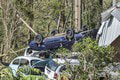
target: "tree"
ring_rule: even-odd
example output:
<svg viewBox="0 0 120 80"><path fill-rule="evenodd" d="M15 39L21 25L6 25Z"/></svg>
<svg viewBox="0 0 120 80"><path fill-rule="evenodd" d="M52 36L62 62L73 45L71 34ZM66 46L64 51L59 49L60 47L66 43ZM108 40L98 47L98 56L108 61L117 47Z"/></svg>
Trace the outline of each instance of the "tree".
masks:
<svg viewBox="0 0 120 80"><path fill-rule="evenodd" d="M12 54L14 50L17 50L26 47L30 41L34 39L34 35L19 19L16 15L17 14L25 20L37 33L40 33L45 37L49 36L51 31L54 29L58 29L60 33L61 32L64 32L66 28L71 27L75 29L76 29L75 24L75 1L71 0L1 0L1 19L2 17L0 24L1 31L0 35L1 48L1 53L4 54L4 53L9 54L10 51ZM81 3L82 10L81 15L81 26L86 25L88 29L90 29L95 28L100 26L100 17L101 11L106 9L111 5L110 2L112 0L107 0L103 2L103 9L101 9L100 0L82 0ZM24 52L22 52L18 55L20 55ZM4 36L4 40L3 38ZM11 51L12 49L12 52Z"/></svg>
<svg viewBox="0 0 120 80"><path fill-rule="evenodd" d="M4 54L8 54L10 50L11 52L12 48L13 50L14 48L15 43L14 45L15 34L19 27L18 28L19 21L16 17L16 12L14 8L14 4L12 4L12 1L8 0L1 0L2 14L2 23L4 27L4 33L5 31L4 35L3 40L1 44L1 53ZM6 59L7 59L7 57L3 58Z"/></svg>
<svg viewBox="0 0 120 80"><path fill-rule="evenodd" d="M82 28L82 0L75 0L75 26L77 31L80 31Z"/></svg>

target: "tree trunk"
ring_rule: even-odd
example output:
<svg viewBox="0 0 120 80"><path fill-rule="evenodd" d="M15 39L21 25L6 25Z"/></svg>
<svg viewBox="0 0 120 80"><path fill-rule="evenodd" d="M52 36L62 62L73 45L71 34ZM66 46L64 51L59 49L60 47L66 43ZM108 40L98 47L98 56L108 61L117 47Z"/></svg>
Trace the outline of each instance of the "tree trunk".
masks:
<svg viewBox="0 0 120 80"><path fill-rule="evenodd" d="M100 5L102 6L103 4L103 0L99 0Z"/></svg>
<svg viewBox="0 0 120 80"><path fill-rule="evenodd" d="M80 31L82 27L82 0L75 0L75 23L76 31Z"/></svg>
<svg viewBox="0 0 120 80"><path fill-rule="evenodd" d="M15 14L16 16L16 14L13 8L14 4L13 6L12 1L8 0L1 0L2 14L2 21L4 28L5 32L2 43L1 46L2 44L1 49L2 54L7 54L8 56L8 54L11 49L13 45L12 46L12 42L14 39L14 34L16 30L17 27L19 27L15 24L17 24L17 20ZM6 56L5 55L4 60L8 60ZM3 58L0 59L3 60Z"/></svg>
<svg viewBox="0 0 120 80"><path fill-rule="evenodd" d="M28 0L28 6L29 4L28 8L29 12L28 16L29 22L30 27L33 28L34 15L33 14L33 0ZM28 44L31 42L32 38L32 33L30 29L29 32L28 37L29 41L28 39Z"/></svg>
<svg viewBox="0 0 120 80"><path fill-rule="evenodd" d="M6 49L7 51L9 46L8 45L8 30L6 21L7 19L7 0L1 0L2 13L2 17L3 17L2 21L5 31L5 33L2 44L1 45L1 55L6 52ZM3 58L1 56L1 62Z"/></svg>

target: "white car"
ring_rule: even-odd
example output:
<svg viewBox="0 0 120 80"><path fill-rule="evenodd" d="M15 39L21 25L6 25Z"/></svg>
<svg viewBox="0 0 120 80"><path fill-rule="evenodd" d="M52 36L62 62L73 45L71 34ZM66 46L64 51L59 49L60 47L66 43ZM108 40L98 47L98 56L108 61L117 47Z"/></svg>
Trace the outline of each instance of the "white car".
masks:
<svg viewBox="0 0 120 80"><path fill-rule="evenodd" d="M54 59L56 58L52 59L59 64L63 64L67 62L68 63L70 63L68 64L72 66L76 65L80 65L80 63L78 59L68 59L58 58Z"/></svg>
<svg viewBox="0 0 120 80"><path fill-rule="evenodd" d="M42 71L44 71L45 66L48 62L50 60L46 60L34 57L26 56L19 56L21 57L17 57L13 60L11 62L9 66L10 67L11 67L14 75L16 75L16 72L20 66L25 65L35 68L37 68L41 70Z"/></svg>
<svg viewBox="0 0 120 80"><path fill-rule="evenodd" d="M25 51L24 56L28 56L41 58L50 58L50 53L46 51L40 51L32 50L31 48L27 47Z"/></svg>
<svg viewBox="0 0 120 80"><path fill-rule="evenodd" d="M45 67L45 75L50 79L55 80L59 77L57 76L60 76L60 73L64 70L66 69L65 65L61 65L57 63L53 60L49 61L49 62Z"/></svg>
<svg viewBox="0 0 120 80"><path fill-rule="evenodd" d="M51 79L57 79L57 78L61 73L64 69L65 71L65 65L62 65L66 63L66 62L69 63L70 66L72 67L76 66L74 65L78 65L79 67L80 63L78 59L78 55L75 54L71 56L67 56L64 60L59 54L59 58L57 54L57 58L53 58L45 67L45 76L46 74L48 78ZM75 68L73 68L73 69L74 69Z"/></svg>
<svg viewBox="0 0 120 80"><path fill-rule="evenodd" d="M79 55L77 53L74 52L70 55L63 56L65 57L63 58L59 53L59 56L58 54L56 58L53 58L53 60L59 64L64 64L66 62L70 64L72 66L76 65L80 65L80 62L78 58Z"/></svg>

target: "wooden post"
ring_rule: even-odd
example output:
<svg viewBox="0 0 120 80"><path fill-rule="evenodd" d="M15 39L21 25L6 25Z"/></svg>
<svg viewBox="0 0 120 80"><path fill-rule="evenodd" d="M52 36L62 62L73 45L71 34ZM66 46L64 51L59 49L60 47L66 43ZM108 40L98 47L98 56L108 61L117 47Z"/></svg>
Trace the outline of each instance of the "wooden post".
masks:
<svg viewBox="0 0 120 80"><path fill-rule="evenodd" d="M76 31L80 31L82 27L82 0L75 0L75 23Z"/></svg>

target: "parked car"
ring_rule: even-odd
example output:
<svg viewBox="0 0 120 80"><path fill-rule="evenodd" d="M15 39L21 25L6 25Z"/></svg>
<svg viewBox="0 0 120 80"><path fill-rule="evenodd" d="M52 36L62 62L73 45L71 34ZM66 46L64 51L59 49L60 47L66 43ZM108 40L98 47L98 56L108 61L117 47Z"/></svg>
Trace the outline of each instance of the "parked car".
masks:
<svg viewBox="0 0 120 80"><path fill-rule="evenodd" d="M120 63L110 63L108 66L104 67L105 68L98 73L99 79L100 80L106 80L106 78L112 80L120 80Z"/></svg>
<svg viewBox="0 0 120 80"><path fill-rule="evenodd" d="M41 58L50 58L50 52L46 51L41 51L33 50L29 47L27 47L25 51L24 56L28 56Z"/></svg>
<svg viewBox="0 0 120 80"><path fill-rule="evenodd" d="M45 65L49 62L49 59L41 59L36 57L24 56L19 56L21 57L17 57L13 60L11 62L9 66L10 67L11 67L14 75L16 75L16 73L19 67L23 66L27 66L39 69L44 72Z"/></svg>
<svg viewBox="0 0 120 80"><path fill-rule="evenodd" d="M74 33L74 30L70 29L68 29L67 28L66 33L58 33L60 34L53 33L55 34L51 36L43 39L42 35L40 35L40 34L35 36L35 40L30 42L29 46L32 50L43 51L49 50L53 51L61 47L68 48L66 49L71 49L73 44L76 42L74 41L81 41L83 37L84 36L80 33Z"/></svg>
<svg viewBox="0 0 120 80"><path fill-rule="evenodd" d="M76 65L80 65L80 63L78 59L69 59L57 58L52 59L59 64L63 64L67 62L68 63L70 63L68 64L72 66Z"/></svg>
<svg viewBox="0 0 120 80"><path fill-rule="evenodd" d="M61 65L57 63L53 60L49 61L49 62L45 67L45 73L44 71L45 74L48 78L53 80L58 78L59 75L60 77L60 73L64 70L66 69L65 65Z"/></svg>
<svg viewBox="0 0 120 80"><path fill-rule="evenodd" d="M57 55L54 56L57 57L52 59L59 64L64 64L66 62L70 64L72 66L76 65L80 65L80 63L78 57L78 53L76 52L72 52L72 54L70 55L65 55L63 59L63 55L60 54L60 53ZM68 52L68 54L69 54L69 53Z"/></svg>
<svg viewBox="0 0 120 80"><path fill-rule="evenodd" d="M61 58L63 57L58 58L54 58L50 61L49 61L45 67L45 76L46 74L48 78L51 79L57 79L58 77L59 75L60 77L61 72L65 70L66 68L65 62L66 64L66 62L70 64L67 65L70 65L73 70L75 68L72 68L76 65L79 66L80 64L79 60L77 58L75 54L74 56L68 57L66 57L66 59Z"/></svg>

